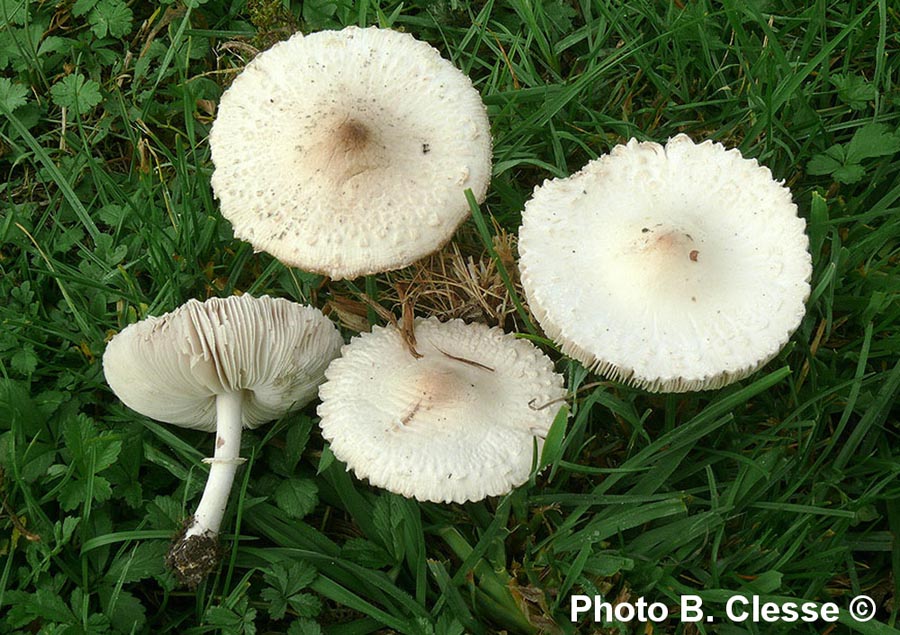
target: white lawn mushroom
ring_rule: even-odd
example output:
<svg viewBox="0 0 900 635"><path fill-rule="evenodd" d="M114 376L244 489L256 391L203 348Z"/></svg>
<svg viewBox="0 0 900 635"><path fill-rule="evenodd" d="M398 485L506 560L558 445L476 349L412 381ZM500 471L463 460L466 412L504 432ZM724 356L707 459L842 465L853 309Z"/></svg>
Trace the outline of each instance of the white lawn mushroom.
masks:
<svg viewBox="0 0 900 635"><path fill-rule="evenodd" d="M569 355L603 374L652 391L679 392L721 387L748 375L775 356L801 322L810 288L811 264L804 219L799 218L789 190L755 161L711 141L696 144L683 134L662 145L633 140L594 161L570 178L547 181L536 189L523 214L519 246L522 283L531 308L546 333Z"/></svg>
<svg viewBox="0 0 900 635"><path fill-rule="evenodd" d="M214 172L211 181L224 216L231 221L236 235L287 264L340 279L404 267L441 247L470 212L464 193L469 187L480 202L486 194L491 172L491 137L485 106L470 80L429 45L403 33L386 29L349 27L342 30L295 35L256 56L223 95L210 136Z"/></svg>
<svg viewBox="0 0 900 635"><path fill-rule="evenodd" d="M414 332L419 359L411 355L400 332L396 327L377 328L352 340L326 371L327 381L321 386L319 412L323 437L330 442L333 453L360 477L372 484L418 500L440 502L465 502L505 493L529 479L535 443L539 449L559 407L542 407L564 396L562 377L554 372L552 362L531 343L485 325L429 318L416 320Z"/></svg>
<svg viewBox="0 0 900 635"><path fill-rule="evenodd" d="M102 358L105 376L114 393L130 408L150 418L188 428L216 431L215 456L204 461L210 464L209 476L199 506L171 547L166 561L184 583L195 587L218 561L218 535L237 465L244 461L239 456L242 427L254 428L307 404L315 397L326 367L338 354L343 341L334 324L317 309L278 298L243 295L200 302L192 299L176 310L159 317L151 317L127 327L111 339Z"/></svg>

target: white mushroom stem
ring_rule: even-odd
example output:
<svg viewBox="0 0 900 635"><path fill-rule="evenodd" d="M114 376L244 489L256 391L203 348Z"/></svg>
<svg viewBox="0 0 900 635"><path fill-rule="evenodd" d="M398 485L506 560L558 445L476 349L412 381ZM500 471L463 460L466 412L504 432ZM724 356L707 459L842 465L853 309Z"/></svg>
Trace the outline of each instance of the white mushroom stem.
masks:
<svg viewBox="0 0 900 635"><path fill-rule="evenodd" d="M201 536L218 534L227 504L237 466L245 461L239 457L242 426L241 413L243 398L242 390L218 395L216 399L217 420L215 449L213 458L204 459L204 462L211 463L209 476L199 504L193 518L193 522L185 533L184 540L197 535Z"/></svg>

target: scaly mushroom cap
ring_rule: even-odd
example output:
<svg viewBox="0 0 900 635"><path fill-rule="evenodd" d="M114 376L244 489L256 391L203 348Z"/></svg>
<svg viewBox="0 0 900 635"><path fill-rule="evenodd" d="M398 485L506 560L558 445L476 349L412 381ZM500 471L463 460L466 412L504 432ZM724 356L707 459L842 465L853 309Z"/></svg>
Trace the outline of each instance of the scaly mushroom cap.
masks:
<svg viewBox="0 0 900 635"><path fill-rule="evenodd" d="M415 321L416 350L423 356L417 360L410 354L398 329L377 327L353 340L326 371L327 381L320 387L320 426L336 457L372 484L409 497L438 502L462 502L505 493L529 479L535 441L539 450L558 407L540 407L564 395L562 377L554 372L552 362L533 345L494 328L455 320L443 323L434 318Z"/></svg>
<svg viewBox="0 0 900 635"><path fill-rule="evenodd" d="M255 57L222 97L210 138L214 170L212 184L224 216L232 222L236 235L288 264L341 279L403 267L441 247L470 212L463 192L469 187L480 202L486 194L491 168L491 135L485 107L469 79L429 45L403 33L385 29L348 27L340 31L324 31L305 36L299 33Z"/></svg>
<svg viewBox="0 0 900 635"><path fill-rule="evenodd" d="M242 425L252 428L305 405L314 398L327 366L338 354L343 341L334 324L317 309L278 298L264 296L257 298L246 295L223 298L213 298L201 303L193 299L174 311L129 325L109 341L103 359L104 374L112 390L130 408L153 419L185 427L213 431L216 424L216 396L227 392L244 391Z"/></svg>
<svg viewBox="0 0 900 635"><path fill-rule="evenodd" d="M769 170L710 140L696 145L686 135L678 135L664 146L633 140L594 161L570 178L547 181L536 189L523 214L519 245L522 282L531 308L546 333L569 355L603 374L652 391L677 392L721 387L748 375L775 356L801 322L810 288L811 264L804 220L799 218L789 190L773 179Z"/></svg>

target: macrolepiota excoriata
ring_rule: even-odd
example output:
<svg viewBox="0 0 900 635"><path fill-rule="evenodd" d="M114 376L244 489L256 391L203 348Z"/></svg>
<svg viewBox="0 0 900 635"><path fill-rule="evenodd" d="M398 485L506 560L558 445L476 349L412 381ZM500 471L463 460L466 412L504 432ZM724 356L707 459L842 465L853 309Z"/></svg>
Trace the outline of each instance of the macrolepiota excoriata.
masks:
<svg viewBox="0 0 900 635"><path fill-rule="evenodd" d="M214 457L203 460L211 465L208 480L197 509L173 543L166 561L183 583L195 587L218 562L218 535L237 466L244 460L239 456L242 427L254 428L305 405L315 397L326 367L338 354L343 341L335 325L317 309L278 298L244 295L198 301L192 300L172 312L131 324L111 339L103 356L104 375L113 392L130 408L152 419L184 427L216 432Z"/></svg>
<svg viewBox="0 0 900 635"><path fill-rule="evenodd" d="M401 268L440 248L470 212L464 192L470 188L480 203L485 197L491 173L491 134L485 106L470 80L431 46L406 34L387 29L349 27L342 30L297 35L266 50L249 63L222 97L209 139L215 168L211 182L224 216L232 223L235 235L289 265L341 279Z"/></svg>
<svg viewBox="0 0 900 635"><path fill-rule="evenodd" d="M553 362L531 343L486 325L428 318L415 320L414 332L416 356L411 354L401 331L395 327L378 327L353 339L326 371L327 381L321 387L318 411L323 437L330 442L332 452L360 477L368 479L371 484L422 501L463 502L506 493L529 479L535 447L540 450L558 407L546 407L564 397L563 378L553 370Z"/></svg>
<svg viewBox="0 0 900 635"><path fill-rule="evenodd" d="M523 212L519 246L522 283L531 309L546 333L569 355L602 374L651 391L678 392L720 387L747 376L775 356L801 322L810 290L811 263L804 220L798 216L790 191L759 163L710 140L699 144L680 134L664 145L633 140L617 147L568 178L549 180L536 189Z"/></svg>

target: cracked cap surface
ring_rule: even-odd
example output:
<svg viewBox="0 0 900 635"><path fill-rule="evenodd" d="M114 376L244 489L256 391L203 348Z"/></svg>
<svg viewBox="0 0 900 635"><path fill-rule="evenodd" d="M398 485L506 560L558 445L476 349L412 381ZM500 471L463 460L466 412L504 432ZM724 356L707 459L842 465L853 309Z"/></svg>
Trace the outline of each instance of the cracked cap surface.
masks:
<svg viewBox="0 0 900 635"><path fill-rule="evenodd" d="M683 134L662 145L650 142L622 144L566 179L549 180L537 188L523 211L519 246L521 279L530 307L544 330L567 353L594 371L651 391L674 392L718 388L748 375L774 357L801 323L810 289L811 263L804 220L799 218L789 190L756 161L710 141L697 144Z"/></svg>
<svg viewBox="0 0 900 635"><path fill-rule="evenodd" d="M336 457L346 463L358 477L403 496L437 502L462 502L505 493L529 479L535 442L539 449L560 405L539 408L565 395L562 377L554 372L552 361L529 342L481 324L466 324L460 320L444 322L433 318L416 320L415 331L419 360L410 354L398 329L377 327L350 342L326 371L327 381L320 387L320 426Z"/></svg>
<svg viewBox="0 0 900 635"><path fill-rule="evenodd" d="M441 247L470 212L464 193L469 187L480 202L486 194L491 168L491 135L485 107L469 79L429 45L409 35L386 29L349 27L342 30L296 35L259 54L238 76L222 98L210 136L214 172L211 182L225 217L231 221L236 236L292 266L341 279L404 267Z"/></svg>

